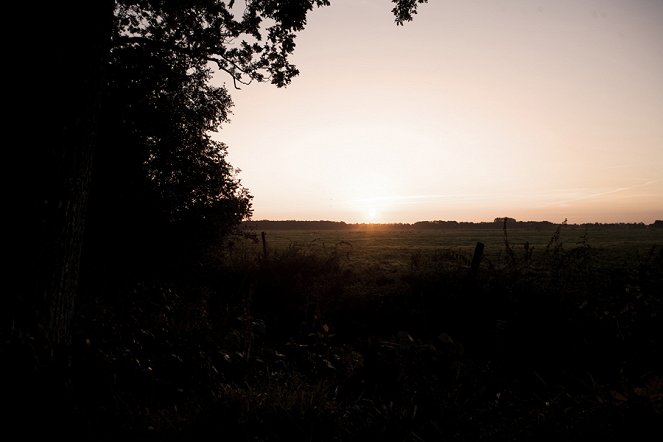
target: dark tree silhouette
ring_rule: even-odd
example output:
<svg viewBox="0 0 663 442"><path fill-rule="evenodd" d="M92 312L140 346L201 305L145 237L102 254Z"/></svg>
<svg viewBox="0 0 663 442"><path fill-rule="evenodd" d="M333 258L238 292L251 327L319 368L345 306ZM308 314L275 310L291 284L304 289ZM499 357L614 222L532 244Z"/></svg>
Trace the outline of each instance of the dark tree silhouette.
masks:
<svg viewBox="0 0 663 442"><path fill-rule="evenodd" d="M86 268L105 271L106 275L89 274L87 279L111 281L145 268L169 273L182 269L217 235L223 235L249 215L251 211L250 196L236 177L236 170L225 161L226 145L211 139L210 134L226 121L232 103L226 89L209 86L207 70L190 72L186 57L177 52L166 53L153 47L130 46L117 48L112 51L100 130L101 135L96 157L85 248Z"/></svg>
<svg viewBox="0 0 663 442"><path fill-rule="evenodd" d="M69 344L75 296L78 290L89 197L95 198L93 215L105 202L112 207L122 195L135 195L121 209L108 211L129 216L128 209L150 201L152 214L181 224L214 212L223 224L233 224L250 212L250 200L224 159L225 146L211 141L207 133L225 119L232 103L226 90L207 85L215 69L227 73L235 87L265 80L279 87L287 86L298 71L288 60L295 48L295 35L305 27L307 14L315 7L329 5L327 0L259 0L242 2L209 0L97 0L20 7L12 17L31 17L20 51L22 66L37 65L36 72L22 80L28 111L22 116L24 127L34 131L35 103L40 103L39 111L47 120L37 134L23 133L28 143L16 152L16 174L33 177L16 190L8 254L12 257L10 294L3 299L3 331L19 341L36 338L50 360L58 348ZM396 24L410 20L421 0L393 0Z"/></svg>

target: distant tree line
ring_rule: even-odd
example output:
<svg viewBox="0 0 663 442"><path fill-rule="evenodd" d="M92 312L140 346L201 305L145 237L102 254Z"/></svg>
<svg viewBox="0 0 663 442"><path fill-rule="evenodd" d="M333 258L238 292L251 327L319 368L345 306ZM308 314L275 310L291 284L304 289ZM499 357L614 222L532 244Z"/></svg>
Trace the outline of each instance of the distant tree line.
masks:
<svg viewBox="0 0 663 442"><path fill-rule="evenodd" d="M258 220L260 221L245 221L242 226L249 229L262 230L342 230L347 228L351 225L344 222L326 221L323 220L315 221L288 220L284 221Z"/></svg>
<svg viewBox="0 0 663 442"><path fill-rule="evenodd" d="M365 229L382 230L401 230L405 229L416 230L456 230L479 229L502 229L505 225L504 218L496 218L491 222L473 222L446 220L420 221L413 223L388 223L376 224L354 223L320 220L305 221L299 220L285 220L281 221L267 220L254 220L242 222L242 227L251 230L357 230ZM653 224L637 223L585 223L577 224L555 223L548 221L517 221L513 218L506 218L506 228L511 229L548 230L562 224L571 229L618 229L663 228L663 221L657 220Z"/></svg>

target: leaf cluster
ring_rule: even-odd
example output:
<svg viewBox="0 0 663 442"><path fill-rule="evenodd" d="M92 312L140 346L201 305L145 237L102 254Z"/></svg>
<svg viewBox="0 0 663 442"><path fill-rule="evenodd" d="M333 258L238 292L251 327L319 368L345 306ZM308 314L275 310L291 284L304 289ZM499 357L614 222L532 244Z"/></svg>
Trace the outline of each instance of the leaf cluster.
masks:
<svg viewBox="0 0 663 442"><path fill-rule="evenodd" d="M167 0L154 1L144 0L140 1L117 1L115 13L117 26L113 39L113 47L137 46L159 48L175 53L188 55L199 66L210 64L230 75L236 88L240 84L247 85L254 81L269 81L279 87L287 86L299 72L288 58L294 52L296 33L304 29L307 15L313 8L330 5L328 0L298 0L294 1L274 0L247 1L241 6L235 2L194 0L185 1Z"/></svg>
<svg viewBox="0 0 663 442"><path fill-rule="evenodd" d="M429 0L391 0L395 5L392 10L392 12L394 15L396 24L402 26L406 22L413 20L413 16L417 14L417 9L420 4L427 3Z"/></svg>

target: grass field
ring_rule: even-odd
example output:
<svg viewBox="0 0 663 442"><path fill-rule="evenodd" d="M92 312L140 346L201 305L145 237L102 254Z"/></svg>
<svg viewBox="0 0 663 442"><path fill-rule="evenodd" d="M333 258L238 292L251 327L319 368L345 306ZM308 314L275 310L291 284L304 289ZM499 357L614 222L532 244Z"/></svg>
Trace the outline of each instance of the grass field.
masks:
<svg viewBox="0 0 663 442"><path fill-rule="evenodd" d="M378 266L388 271L410 269L414 257L444 251L452 252L471 260L477 241L484 244L484 256L489 260L498 262L505 257L507 240L516 255L524 254L527 247L533 258L542 255L547 248L552 247L551 241L556 232L556 227L548 230L521 229L506 231L506 239L504 229L430 230L400 229L372 229L368 226L358 230L273 230L265 232L268 252L277 254L295 250L308 254L321 254L338 253L345 263L354 266ZM639 228L585 229L561 226L559 233L559 240L554 244L569 249L580 246L589 246L605 260L618 264L645 256L656 246L663 247L663 229ZM260 232L254 232L255 240L234 240L241 253L247 255L262 253L262 243L256 240L260 236Z"/></svg>
<svg viewBox="0 0 663 442"><path fill-rule="evenodd" d="M663 430L663 231L645 228L585 229L564 226L538 230L506 230L501 229L438 231L365 229L355 230L267 230L264 251L260 231L243 232L212 248L207 261L188 275L171 275L91 297L81 305L72 358L74 426L87 421L83 436L89 440L367 441L518 441L651 440ZM468 272L476 242L485 243L485 255L476 274Z"/></svg>
<svg viewBox="0 0 663 442"><path fill-rule="evenodd" d="M258 231L252 239L235 239L230 261L256 267L250 279L252 318L260 318L256 341L267 348L278 347L285 367L281 376L307 380L297 387L317 397L320 414L296 422L314 433L314 421L334 416L332 425L340 440L360 440L364 437L387 440L583 440L587 438L646 440L650 431L661 431L663 387L661 339L663 335L663 231L646 228L583 229L564 225L547 230L505 229L426 231L412 229L308 230L265 230L267 257ZM479 272L470 279L468 270L477 241L486 245ZM301 410L302 404L296 400L284 408Z"/></svg>

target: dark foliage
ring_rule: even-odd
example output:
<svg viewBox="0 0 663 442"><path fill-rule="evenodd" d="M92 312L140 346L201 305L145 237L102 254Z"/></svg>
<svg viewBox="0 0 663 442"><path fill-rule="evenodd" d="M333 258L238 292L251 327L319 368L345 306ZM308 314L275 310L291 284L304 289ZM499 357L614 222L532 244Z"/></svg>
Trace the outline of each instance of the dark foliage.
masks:
<svg viewBox="0 0 663 442"><path fill-rule="evenodd" d="M224 261L189 282L142 284L120 291L115 302L87 303L82 308L74 352L72 420L89 423L87 428L70 427L94 439L131 437L146 440L376 440L585 440L589 438L647 440L651 432L660 431L662 376L660 361L663 267L660 245L630 263L604 261L600 252L586 244L570 248L554 246L529 256L513 243L514 258L484 263L476 279L467 279L467 267L458 264L459 257L441 250L420 255L414 267L396 280L369 268L353 268L335 248L315 255L298 246L264 256Z"/></svg>
<svg viewBox="0 0 663 442"><path fill-rule="evenodd" d="M108 73L109 78L102 121L100 142L96 158L87 238L88 262L91 268L106 268L109 273L103 280L108 281L110 277L122 279L141 268L170 272L198 259L206 243L228 232L251 213L250 196L236 177L236 171L225 161L226 145L211 139L210 133L226 120L232 102L225 89L210 86L208 70L192 71L189 62L176 55L150 49L129 47L114 50Z"/></svg>

